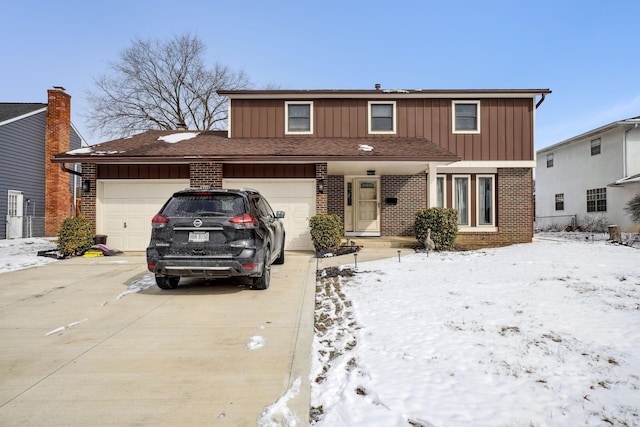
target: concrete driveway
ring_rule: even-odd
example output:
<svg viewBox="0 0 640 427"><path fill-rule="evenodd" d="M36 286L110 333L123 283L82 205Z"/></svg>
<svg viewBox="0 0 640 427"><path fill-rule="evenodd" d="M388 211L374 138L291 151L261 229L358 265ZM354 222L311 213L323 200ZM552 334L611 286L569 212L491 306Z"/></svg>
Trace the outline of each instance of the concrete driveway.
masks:
<svg viewBox="0 0 640 427"><path fill-rule="evenodd" d="M148 274L143 254L93 258L76 258L38 267L0 275L0 426L42 425L164 425L255 426L265 408L277 401L301 378L300 392L286 404L304 426L308 421L310 356L312 344L316 261L310 253L287 252L285 265L272 267L271 287L265 291L249 290L243 280L217 282L183 281L178 289L165 292L153 286L139 292L126 293L128 287Z"/></svg>

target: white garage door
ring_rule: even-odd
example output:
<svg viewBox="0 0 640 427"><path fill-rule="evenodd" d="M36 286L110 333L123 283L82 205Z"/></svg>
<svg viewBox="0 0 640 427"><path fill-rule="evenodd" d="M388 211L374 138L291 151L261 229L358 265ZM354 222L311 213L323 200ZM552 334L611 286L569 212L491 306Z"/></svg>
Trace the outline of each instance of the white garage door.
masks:
<svg viewBox="0 0 640 427"><path fill-rule="evenodd" d="M98 191L96 227L97 233L107 235L107 247L124 251L144 251L149 243L151 231L151 219L174 192L189 187L189 179L181 179L177 180L98 180Z"/></svg>
<svg viewBox="0 0 640 427"><path fill-rule="evenodd" d="M265 196L274 211L280 210L285 212L284 222L286 235L285 248L289 250L314 250L309 230L309 218L316 214L315 195L315 180L311 179L223 179L223 187L228 189L245 187L255 189Z"/></svg>

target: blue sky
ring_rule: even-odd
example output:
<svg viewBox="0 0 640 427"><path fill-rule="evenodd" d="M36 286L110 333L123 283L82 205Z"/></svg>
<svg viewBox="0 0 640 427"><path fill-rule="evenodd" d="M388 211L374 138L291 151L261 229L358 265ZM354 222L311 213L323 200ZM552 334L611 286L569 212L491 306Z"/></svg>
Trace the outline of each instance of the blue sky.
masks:
<svg viewBox="0 0 640 427"><path fill-rule="evenodd" d="M348 1L253 1L191 1L141 0L93 2L69 0L49 1L22 0L4 3L0 28L0 102L46 102L46 89L62 85L72 97L72 121L91 145L105 139L91 133L85 123L87 90L94 88L94 79L105 72L107 61L118 61L119 53L130 45L134 38L166 40L189 31L207 44L207 59L247 73L257 90L271 84L283 89L373 89L375 83L381 83L383 88L424 89L513 89L548 88L553 91L537 111L536 144L537 150L613 121L640 115L640 60L636 52L639 3L631 0L609 1L493 1Z"/></svg>

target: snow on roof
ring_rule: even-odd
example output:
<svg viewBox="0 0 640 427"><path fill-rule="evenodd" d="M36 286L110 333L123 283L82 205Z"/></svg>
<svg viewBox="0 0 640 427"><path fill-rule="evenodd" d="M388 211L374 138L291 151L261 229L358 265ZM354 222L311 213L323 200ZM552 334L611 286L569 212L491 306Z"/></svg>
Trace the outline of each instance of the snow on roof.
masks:
<svg viewBox="0 0 640 427"><path fill-rule="evenodd" d="M175 143L186 140L194 138L200 133L198 132L180 132L182 133L177 133L159 137L158 139L159 141L163 141L169 143Z"/></svg>
<svg viewBox="0 0 640 427"><path fill-rule="evenodd" d="M81 148L73 150L67 152L65 153L71 155L82 154L89 154L93 151L91 147L85 147Z"/></svg>
<svg viewBox="0 0 640 427"><path fill-rule="evenodd" d="M364 151L372 151L375 149L372 146L363 144L360 144L358 148L359 150Z"/></svg>

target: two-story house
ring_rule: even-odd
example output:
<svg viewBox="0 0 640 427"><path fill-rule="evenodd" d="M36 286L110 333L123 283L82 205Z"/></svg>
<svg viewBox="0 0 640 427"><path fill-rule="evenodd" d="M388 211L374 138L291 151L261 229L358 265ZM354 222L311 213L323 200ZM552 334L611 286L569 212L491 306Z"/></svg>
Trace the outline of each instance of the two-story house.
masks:
<svg viewBox="0 0 640 427"><path fill-rule="evenodd" d="M505 90L383 90L377 84L375 90L238 90L218 92L229 99L228 131L153 131L54 156L53 162L81 163L87 191L82 198L82 213L95 223L97 233L108 235L109 244L124 250L141 250L148 244L151 217L174 190L184 187L256 188L266 195L276 210L285 210L286 249L312 249L308 221L314 214L335 213L343 218L346 236L412 236L415 213L422 208L442 206L457 208L460 233L457 243L470 247L502 245L532 241L533 232L534 111L550 91L546 89Z"/></svg>
<svg viewBox="0 0 640 427"><path fill-rule="evenodd" d="M55 236L63 219L75 215L75 183L79 183L79 167L76 175L67 173L61 169L61 165L51 163L50 158L59 152L79 148L86 143L71 122L70 118L71 98L60 86L48 91L48 103L22 103L0 102L0 148L2 152L0 159L0 213L2 220L0 227L0 239L30 237Z"/></svg>
<svg viewBox="0 0 640 427"><path fill-rule="evenodd" d="M544 229L562 229L567 226L590 228L605 228L609 225L618 225L623 232L640 232L640 224L634 224L624 209L629 201L640 192L640 116L610 123L538 151L535 178L536 208L536 228Z"/></svg>

